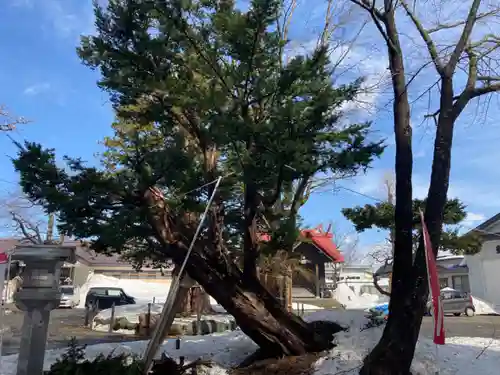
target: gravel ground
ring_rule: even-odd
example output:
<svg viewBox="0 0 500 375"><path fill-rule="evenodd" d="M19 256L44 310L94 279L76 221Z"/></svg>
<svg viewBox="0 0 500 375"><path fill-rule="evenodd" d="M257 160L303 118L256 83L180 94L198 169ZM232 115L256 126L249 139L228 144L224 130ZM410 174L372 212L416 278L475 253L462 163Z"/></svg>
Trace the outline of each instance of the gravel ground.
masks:
<svg viewBox="0 0 500 375"><path fill-rule="evenodd" d="M84 327L84 310L80 309L57 309L52 312L48 333L47 349L59 348L66 347L71 338L75 337L80 344L93 344L110 342L129 341L133 340L133 337L124 335L93 331L88 328ZM4 330L2 355L6 355L18 353L19 349L21 331L23 319L23 313L17 309L13 308L11 313L5 315L3 324Z"/></svg>

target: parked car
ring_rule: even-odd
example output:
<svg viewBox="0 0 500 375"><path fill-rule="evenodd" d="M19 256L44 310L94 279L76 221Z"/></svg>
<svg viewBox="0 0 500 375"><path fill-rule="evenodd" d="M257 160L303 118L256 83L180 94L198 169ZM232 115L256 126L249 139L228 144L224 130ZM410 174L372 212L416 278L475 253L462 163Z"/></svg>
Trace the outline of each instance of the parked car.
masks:
<svg viewBox="0 0 500 375"><path fill-rule="evenodd" d="M441 295L443 307L444 314L452 314L459 317L462 313L469 317L473 317L475 314L475 308L472 297L471 295L451 288L445 288L441 290ZM433 310L431 300L427 304L427 311L429 315L432 315Z"/></svg>
<svg viewBox="0 0 500 375"><path fill-rule="evenodd" d="M59 290L61 294L60 304L59 307L64 308L73 308L79 305L80 301L78 290L72 285L65 285L59 287Z"/></svg>
<svg viewBox="0 0 500 375"><path fill-rule="evenodd" d="M126 294L123 289L114 287L94 287L89 289L86 297L85 304L86 307L93 307L100 310L111 308L114 303L115 306L135 304L136 302L134 298Z"/></svg>

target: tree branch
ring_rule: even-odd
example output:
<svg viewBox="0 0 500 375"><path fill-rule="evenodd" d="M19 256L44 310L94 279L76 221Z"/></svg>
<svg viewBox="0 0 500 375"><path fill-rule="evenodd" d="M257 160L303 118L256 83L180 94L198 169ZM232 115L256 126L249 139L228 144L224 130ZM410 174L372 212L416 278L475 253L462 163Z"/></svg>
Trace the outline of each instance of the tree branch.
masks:
<svg viewBox="0 0 500 375"><path fill-rule="evenodd" d="M379 293L383 295L391 297L390 296L390 292L385 291L378 283L378 275L377 277L374 273L373 276L373 283L376 289Z"/></svg>
<svg viewBox="0 0 500 375"><path fill-rule="evenodd" d="M368 0L350 0L355 4L366 10L370 15L375 25L384 39L388 47L395 50L395 47L393 43L390 39L386 31L382 25L383 22L385 26L387 18L385 13L383 13L375 7L375 0L370 1Z"/></svg>
<svg viewBox="0 0 500 375"><path fill-rule="evenodd" d="M468 42L474 26L477 19L477 14L481 1L482 0L474 0L469 11L462 34L445 68L445 73L450 77L454 72L457 64L461 56L465 49Z"/></svg>
<svg viewBox="0 0 500 375"><path fill-rule="evenodd" d="M455 28L459 26L466 24L466 20L461 20L452 23L444 24L439 24L432 28L428 29L427 28L427 33L431 34L432 33L438 32L444 30ZM493 10L488 12L482 13L476 16L476 21L481 19L495 14L498 13L498 9Z"/></svg>
<svg viewBox="0 0 500 375"><path fill-rule="evenodd" d="M34 244L42 244L43 242L40 232L38 228L22 218L14 212L12 210L10 213L13 219L17 224L20 230L24 237L24 238L28 240ZM32 231L36 234L31 234L30 231Z"/></svg>
<svg viewBox="0 0 500 375"><path fill-rule="evenodd" d="M429 53L438 73L441 75L444 73L444 69L440 61L437 49L434 42L430 36L428 31L425 29L420 21L411 10L407 3L404 0L400 0L401 4L412 21L417 29L420 35L426 44Z"/></svg>

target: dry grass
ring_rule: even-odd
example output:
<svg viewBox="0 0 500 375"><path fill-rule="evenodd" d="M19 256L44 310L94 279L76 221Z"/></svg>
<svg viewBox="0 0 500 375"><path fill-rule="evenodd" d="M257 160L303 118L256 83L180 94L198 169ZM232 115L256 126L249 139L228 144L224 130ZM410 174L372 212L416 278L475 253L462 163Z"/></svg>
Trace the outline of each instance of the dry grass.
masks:
<svg viewBox="0 0 500 375"><path fill-rule="evenodd" d="M319 357L318 353L313 354L307 354L302 356L286 357L279 359L270 359L259 361L248 367L239 369L231 370L230 375L310 375L314 372L313 365Z"/></svg>

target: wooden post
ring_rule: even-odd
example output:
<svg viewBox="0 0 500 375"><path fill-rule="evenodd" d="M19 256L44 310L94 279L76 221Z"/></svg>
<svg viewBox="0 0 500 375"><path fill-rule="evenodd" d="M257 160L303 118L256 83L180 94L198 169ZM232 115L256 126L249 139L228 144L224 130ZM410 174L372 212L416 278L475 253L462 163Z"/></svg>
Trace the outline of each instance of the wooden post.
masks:
<svg viewBox="0 0 500 375"><path fill-rule="evenodd" d="M148 338L150 335L151 317L151 303L148 303L148 309L146 317L146 332Z"/></svg>
<svg viewBox="0 0 500 375"><path fill-rule="evenodd" d="M200 308L198 308L197 311L196 332L197 335L201 335L202 334L201 329L201 315Z"/></svg>
<svg viewBox="0 0 500 375"><path fill-rule="evenodd" d="M315 267L315 272L316 290L316 298L319 298L320 296L320 290L319 273L319 266L316 262Z"/></svg>
<svg viewBox="0 0 500 375"><path fill-rule="evenodd" d="M170 328L174 320L176 314L181 304L185 299L188 296L189 290L194 283L185 273L179 283L174 281L170 289L160 317L156 324L155 329L149 342L143 357L145 375L149 373L151 365L160 345L164 338L165 334ZM178 344L180 349L180 340L178 337Z"/></svg>
<svg viewBox="0 0 500 375"><path fill-rule="evenodd" d="M85 319L84 324L87 328L89 326L90 318L90 308L87 304L85 307Z"/></svg>
<svg viewBox="0 0 500 375"><path fill-rule="evenodd" d="M282 275L278 276L278 282L279 294L279 298L280 302L283 307L286 307L286 302L284 292L284 277L285 276Z"/></svg>
<svg viewBox="0 0 500 375"><path fill-rule="evenodd" d="M115 303L113 303L111 309L111 316L109 325L108 332L111 333L113 332L113 328L115 323Z"/></svg>
<svg viewBox="0 0 500 375"><path fill-rule="evenodd" d="M292 290L292 285L293 287L292 280L292 274L291 271L288 277L287 275L286 282L286 291L287 291L286 295L287 299L287 303L288 311L292 312L293 310Z"/></svg>

